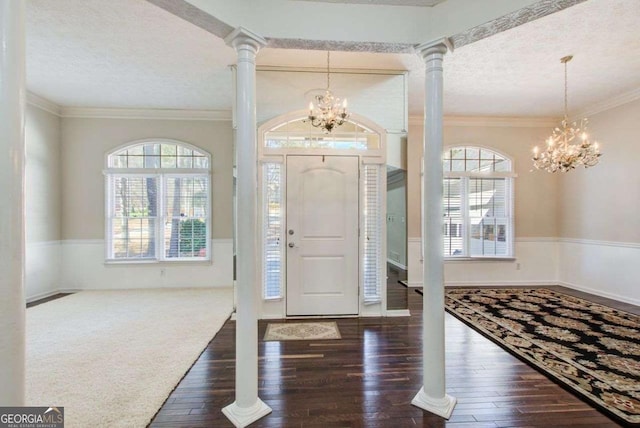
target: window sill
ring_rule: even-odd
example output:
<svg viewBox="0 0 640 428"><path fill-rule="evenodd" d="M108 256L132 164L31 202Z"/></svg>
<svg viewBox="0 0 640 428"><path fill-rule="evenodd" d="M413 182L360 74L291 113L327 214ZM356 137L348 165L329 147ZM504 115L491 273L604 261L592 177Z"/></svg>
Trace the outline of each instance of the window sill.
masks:
<svg viewBox="0 0 640 428"><path fill-rule="evenodd" d="M517 261L515 257L510 256L508 257L445 257L443 261L447 262L512 262Z"/></svg>
<svg viewBox="0 0 640 428"><path fill-rule="evenodd" d="M159 266L157 265L164 266L189 265L213 265L213 259L200 259L198 260L177 260L173 261L163 260L105 260L104 263L105 266L118 266L122 265L135 266L146 266L150 265Z"/></svg>

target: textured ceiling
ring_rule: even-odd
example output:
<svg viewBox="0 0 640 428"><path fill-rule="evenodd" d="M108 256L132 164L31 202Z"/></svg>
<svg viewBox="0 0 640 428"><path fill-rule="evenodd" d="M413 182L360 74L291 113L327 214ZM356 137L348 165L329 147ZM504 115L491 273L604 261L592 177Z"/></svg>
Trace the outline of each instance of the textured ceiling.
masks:
<svg viewBox="0 0 640 428"><path fill-rule="evenodd" d="M27 89L60 105L88 107L122 107L196 109L229 109L231 105L231 75L227 65L235 63L236 53L220 39L201 29L143 0L30 0L27 4Z"/></svg>
<svg viewBox="0 0 640 428"><path fill-rule="evenodd" d="M27 4L27 89L63 106L188 109L228 109L232 106L229 65L235 63L235 53L217 37L144 0L30 0ZM637 35L637 24L640 20L640 0L590 0L559 12L463 47L445 57L445 113L452 115L554 116L562 114L563 71L559 58L572 53L575 59L569 64L570 109L578 110L640 87L640 39ZM332 53L332 68L362 68L409 70L409 114L421 114L423 101L423 64L415 54L382 54L347 52ZM325 67L325 52L265 48L258 54L258 65L301 67Z"/></svg>

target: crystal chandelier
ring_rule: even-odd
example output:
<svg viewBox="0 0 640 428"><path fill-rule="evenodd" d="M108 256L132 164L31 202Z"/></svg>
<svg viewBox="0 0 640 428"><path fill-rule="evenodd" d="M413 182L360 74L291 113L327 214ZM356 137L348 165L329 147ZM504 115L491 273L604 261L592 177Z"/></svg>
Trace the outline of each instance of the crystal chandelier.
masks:
<svg viewBox="0 0 640 428"><path fill-rule="evenodd" d="M345 99L340 104L340 99L335 97L330 90L330 53L328 50L327 55L327 87L324 94L315 96L316 102L316 106L310 101L308 120L314 127L319 127L327 134L331 133L334 128L341 125L348 119L349 115L347 108L347 100Z"/></svg>
<svg viewBox="0 0 640 428"><path fill-rule="evenodd" d="M552 173L558 171L567 172L576 167L581 165L586 168L596 165L599 161L600 154L597 142L591 143L588 138L587 129L588 122L586 118L582 119L579 125L575 122L570 123L568 117L567 84L567 63L574 57L570 56L566 56L560 59L565 68L564 117L561 123L561 127L556 127L553 131L551 136L547 140L547 147L541 153L536 145L534 149L533 163L535 168L548 171ZM580 140L575 143L571 142L577 138Z"/></svg>

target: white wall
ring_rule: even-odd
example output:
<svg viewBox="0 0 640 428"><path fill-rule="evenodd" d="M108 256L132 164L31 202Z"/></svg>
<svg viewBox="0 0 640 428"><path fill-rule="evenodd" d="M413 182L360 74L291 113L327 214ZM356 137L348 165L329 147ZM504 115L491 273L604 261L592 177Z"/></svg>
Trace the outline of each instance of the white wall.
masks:
<svg viewBox="0 0 640 428"><path fill-rule="evenodd" d="M60 288L64 290L165 287L195 287L228 286L232 284L233 255L232 242L232 156L233 146L231 121L82 118L62 118L62 255ZM212 154L212 263L180 263L172 262L137 264L105 264L105 228L104 181L105 155L115 148L132 141L156 137L173 139L187 142Z"/></svg>
<svg viewBox="0 0 640 428"><path fill-rule="evenodd" d="M60 117L29 104L26 110L25 129L26 151L25 174L25 223L26 233L25 266L25 293L28 301L43 297L55 292L59 286L59 280L61 225L61 185L60 162Z"/></svg>
<svg viewBox="0 0 640 428"><path fill-rule="evenodd" d="M597 294L640 305L640 195L640 145L637 138L640 133L640 99L589 117L590 134L601 143L603 155L599 164L592 168L575 170L560 176L559 185L559 246L560 262L559 280L564 285Z"/></svg>
<svg viewBox="0 0 640 428"><path fill-rule="evenodd" d="M231 286L233 271L233 244L231 239L214 239L211 243L213 261L209 263L186 262L182 263L120 264L105 264L104 260L105 248L104 240L65 240L62 244L62 257L61 274L63 286L62 290L115 289L202 287Z"/></svg>

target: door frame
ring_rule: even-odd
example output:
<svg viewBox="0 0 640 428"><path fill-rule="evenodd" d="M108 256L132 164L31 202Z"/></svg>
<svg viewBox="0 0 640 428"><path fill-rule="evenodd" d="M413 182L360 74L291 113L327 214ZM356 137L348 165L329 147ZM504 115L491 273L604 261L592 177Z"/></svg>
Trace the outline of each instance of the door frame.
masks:
<svg viewBox="0 0 640 428"><path fill-rule="evenodd" d="M386 131L378 125L359 115L352 113L349 120L376 133L379 138L378 148L365 150L357 149L308 148L289 147L281 148L265 147L265 135L270 131L285 123L306 118L308 111L300 110L283 115L266 122L258 127L258 174L257 178L258 198L258 230L261 234L257 237L259 260L257 260L256 291L258 298L258 315L260 319L300 318L298 317L288 317L286 311L286 298L287 294L286 283L286 250L282 241L282 249L285 253L282 257L281 271L282 293L280 298L265 300L263 292L263 278L264 268L263 263L264 239L262 233L264 227L263 222L264 195L263 164L281 164L281 202L283 233L286 232L286 184L287 180L286 165L286 156L294 155L358 156L359 181L358 187L359 212L358 214L360 234L358 241L358 285L359 293L358 316L386 316L386 162ZM364 168L368 165L378 165L380 173L378 179L378 200L380 208L379 222L380 228L380 260L378 268L380 299L377 303L364 303L363 298L363 258L365 217L364 212Z"/></svg>

